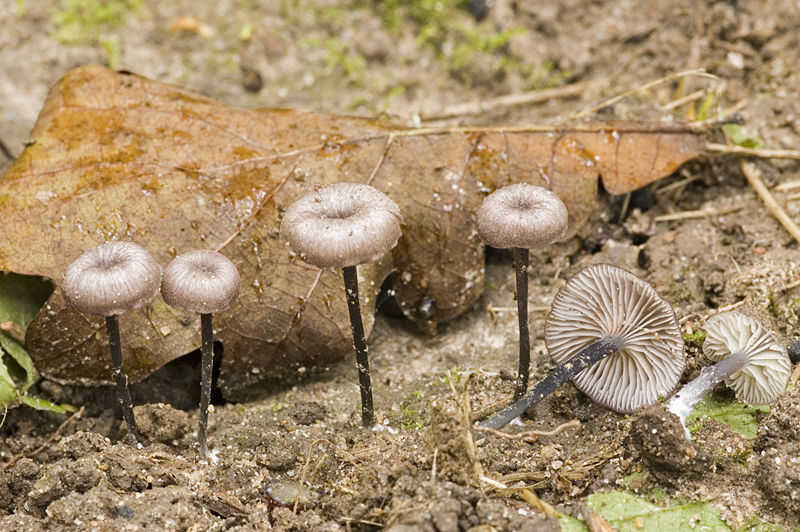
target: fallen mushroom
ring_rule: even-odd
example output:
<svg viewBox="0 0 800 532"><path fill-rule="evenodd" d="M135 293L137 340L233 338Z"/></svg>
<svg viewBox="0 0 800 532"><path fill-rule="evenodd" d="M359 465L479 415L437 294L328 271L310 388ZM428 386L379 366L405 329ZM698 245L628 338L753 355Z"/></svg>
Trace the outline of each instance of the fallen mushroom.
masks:
<svg viewBox="0 0 800 532"><path fill-rule="evenodd" d="M564 285L555 296L546 324L546 345L551 356L559 366L548 375L518 401L479 425L497 429L513 420L569 379L593 400L618 412L629 413L643 406L655 403L659 398L667 395L677 383L685 367L684 345L680 327L672 307L645 281L624 269L608 264L599 264L583 268Z"/></svg>
<svg viewBox="0 0 800 532"><path fill-rule="evenodd" d="M155 259L142 247L134 243L111 241L86 251L67 267L62 278L61 288L66 306L84 314L105 316L106 325L112 358L113 375L116 383L117 396L128 431L138 443L143 441L135 422L132 402L122 356L118 315L146 305L156 296L160 288L162 271Z"/></svg>
<svg viewBox="0 0 800 532"><path fill-rule="evenodd" d="M484 243L492 247L513 250L516 275L516 295L518 310L519 332L519 365L514 397L515 401L522 397L528 387L530 364L530 341L527 310L529 249L537 249L549 245L563 237L567 229L568 213L565 205L555 193L538 186L523 183L503 187L486 197L476 214L477 230Z"/></svg>
<svg viewBox="0 0 800 532"><path fill-rule="evenodd" d="M201 394L199 414L198 439L202 458L208 458L207 430L212 381L213 359L213 323L212 314L227 311L240 293L240 277L236 266L222 254L207 250L198 250L179 255L169 264L164 273L161 287L162 297L168 305L183 311L199 313L201 317Z"/></svg>
<svg viewBox="0 0 800 532"><path fill-rule="evenodd" d="M668 403L668 410L677 415L684 424L696 405L713 387L724 379L726 384L734 390L737 398L746 403L758 405L770 404L786 388L791 371L791 363L786 351L774 335L756 318L734 311L713 316L705 324L706 338L703 344L703 354L717 364L703 368L699 376L682 388ZM686 438L691 440L691 435L686 428Z"/></svg>
<svg viewBox="0 0 800 532"><path fill-rule="evenodd" d="M295 252L300 253L306 262L323 269L342 268L358 370L362 403L362 425L368 428L374 424L374 411L367 348L358 296L357 265L376 261L394 248L402 235L400 227L403 221L399 208L387 195L368 185L349 183L334 183L302 196L285 211L281 225L281 234Z"/></svg>

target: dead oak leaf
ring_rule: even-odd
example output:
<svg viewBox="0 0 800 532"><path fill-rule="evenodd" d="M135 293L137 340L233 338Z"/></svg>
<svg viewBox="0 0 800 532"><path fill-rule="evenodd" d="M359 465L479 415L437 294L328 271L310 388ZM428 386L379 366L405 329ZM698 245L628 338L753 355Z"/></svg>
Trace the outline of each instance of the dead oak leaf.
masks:
<svg viewBox="0 0 800 532"><path fill-rule="evenodd" d="M243 281L242 295L231 311L216 318L217 336L225 348L219 384L230 400L250 398L272 382L292 377L301 368L315 368L337 362L352 349L340 272L320 271L294 258L278 235L282 210L315 185L339 181L366 182L387 193L399 204L407 224L398 247L379 264L360 266L362 308L372 308L381 283L392 268L398 271L395 289L400 306L409 317L428 328L461 312L480 295L483 287L483 247L475 230L475 211L488 192L507 184L524 181L545 186L562 196L570 213L570 237L586 219L594 204L599 174L607 190L620 195L667 175L702 151L695 135L686 126L666 124L608 123L555 128L536 127L403 130L377 121L274 109L253 110L234 107L185 89L94 66L74 70L51 89L31 136L33 140L0 181L0 270L45 276L60 282L63 269L83 251L110 239L132 240L144 245L164 267L176 255L196 248L221 251L239 267ZM65 308L58 290L28 329L27 346L42 374L60 382L94 384L111 381L103 319L83 316ZM150 306L121 318L126 367L133 381L143 379L163 364L199 346L199 318L171 309L158 297Z"/></svg>

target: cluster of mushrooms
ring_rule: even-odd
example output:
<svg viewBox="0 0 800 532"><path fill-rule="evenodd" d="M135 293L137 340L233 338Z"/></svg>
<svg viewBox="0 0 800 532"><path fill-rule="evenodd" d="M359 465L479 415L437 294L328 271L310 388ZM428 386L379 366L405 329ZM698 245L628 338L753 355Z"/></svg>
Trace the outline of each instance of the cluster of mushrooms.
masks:
<svg viewBox="0 0 800 532"><path fill-rule="evenodd" d="M527 310L528 250L550 245L565 235L568 216L566 207L556 194L535 185L517 184L504 187L486 197L475 219L479 235L488 246L513 250L520 335L519 365L513 404L479 425L491 429L501 428L570 379L594 401L625 414L659 401L673 390L686 366L683 337L674 310L646 281L621 268L603 263L583 268L557 292L546 322L545 345L558 367L528 391L530 348ZM61 285L66 305L82 313L105 316L118 397L129 433L139 440L122 359L117 316L149 303L160 290L164 301L175 308L201 314L202 384L198 436L201 456L208 457L207 430L213 359L212 313L227 311L239 293L240 279L234 263L214 251L193 251L176 257L164 271L144 248L129 242L108 242L86 252L67 268ZM367 184L338 183L318 188L300 198L284 212L280 234L305 262L322 269L342 269L360 384L363 427L375 425L368 352L358 299L357 266L378 260L394 248L402 234L403 217L395 201ZM716 315L705 324L707 335L702 351L717 364L703 369L701 375L668 401L668 408L685 421L699 400L724 379L740 400L753 404L769 404L787 387L791 366L786 350L757 319L735 312Z"/></svg>

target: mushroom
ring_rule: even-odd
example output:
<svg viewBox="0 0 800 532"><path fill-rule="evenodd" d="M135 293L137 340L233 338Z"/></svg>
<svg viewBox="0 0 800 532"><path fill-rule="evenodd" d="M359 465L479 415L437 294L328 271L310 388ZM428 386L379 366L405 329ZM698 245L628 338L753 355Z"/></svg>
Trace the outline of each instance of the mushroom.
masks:
<svg viewBox="0 0 800 532"><path fill-rule="evenodd" d="M208 459L207 429L212 380L213 360L213 325L212 314L227 311L240 293L240 276L236 267L231 261L218 252L206 250L198 250L185 253L176 257L167 267L164 273L161 287L162 297L167 304L179 310L201 314L201 392L198 435L201 456Z"/></svg>
<svg viewBox="0 0 800 532"><path fill-rule="evenodd" d="M519 324L519 370L515 388L514 401L518 400L527 390L529 378L530 356L530 344L527 309L529 249L541 248L551 244L564 236L567 228L568 214L566 207L562 201L555 193L538 186L523 183L506 186L487 196L478 210L476 217L478 233L485 244L496 248L513 250L516 275L516 294Z"/></svg>
<svg viewBox="0 0 800 532"><path fill-rule="evenodd" d="M672 308L647 282L624 269L608 264L598 264L583 268L564 285L555 296L546 324L546 345L551 356L559 366L518 401L479 425L498 430L571 378L577 387L595 401L618 412L629 413L642 406L655 403L660 396L666 396L676 384L685 367L684 344L679 324Z"/></svg>
<svg viewBox="0 0 800 532"><path fill-rule="evenodd" d="M64 273L61 286L66 306L84 314L101 315L105 317L118 400L129 432L138 443L142 439L134 419L133 406L122 356L119 325L117 316L131 310L139 308L150 302L158 293L161 282L161 268L149 252L135 243L111 241L86 251L67 267Z"/></svg>
<svg viewBox="0 0 800 532"><path fill-rule="evenodd" d="M359 303L356 265L374 262L393 249L402 235L400 225L404 222L399 208L387 195L368 185L351 183L334 183L304 195L285 211L281 225L281 234L295 252L300 253L306 262L322 269L342 268L358 370L362 403L362 423L365 428L374 425L374 411L367 348Z"/></svg>
<svg viewBox="0 0 800 532"><path fill-rule="evenodd" d="M727 385L734 390L737 398L743 402L758 405L770 404L786 388L791 371L791 364L787 352L772 333L757 319L735 311L731 311L713 317L705 323L706 338L703 344L703 354L717 364L703 368L699 376L682 388L668 403L668 409L679 417L683 425L698 402L717 384L724 379ZM686 430L687 439L691 439L690 433Z"/></svg>

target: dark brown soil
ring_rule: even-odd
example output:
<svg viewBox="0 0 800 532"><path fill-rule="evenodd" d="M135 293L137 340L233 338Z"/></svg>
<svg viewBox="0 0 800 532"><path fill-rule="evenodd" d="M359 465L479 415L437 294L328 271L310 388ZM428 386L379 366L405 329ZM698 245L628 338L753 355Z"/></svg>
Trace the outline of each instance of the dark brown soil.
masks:
<svg viewBox="0 0 800 532"><path fill-rule="evenodd" d="M595 404L569 383L529 412L528 429L547 430L576 418L582 425L528 444L489 436L472 445L463 409L468 400L474 419L498 410L513 393L517 331L510 255L498 252L488 256L486 292L470 310L429 337L388 311L379 315L370 339L378 428L361 428L356 373L352 360L256 403L218 404L210 417L211 462L199 461L196 442L197 356L186 356L134 388L136 414L149 446L127 446L112 390L75 388L42 381L31 393L86 409L56 434L66 416L18 408L7 412L0 436L0 530L28 531L215 530L503 532L559 530L559 523L534 510L519 495L525 487L561 512L572 514L587 495L628 488L646 494L655 488L685 500L711 502L734 530L754 517L792 528L800 518L800 391L785 392L763 420L755 442L716 421L705 421L691 444L682 439L681 428L661 409L627 417ZM800 19L796 2L573 0L466 2L456 10L448 0L440 4L459 24L472 29L483 5L494 29L525 29L492 53L474 53L467 65L453 66L446 38L436 50L415 38L423 23L410 16L412 1L402 2L397 30L386 26L386 3L349 0L251 0L146 2L114 23L101 23L76 43L67 45L53 37L62 27L52 10L68 2L9 0L0 5L0 172L20 153L48 88L72 67L114 59L114 66L243 105L305 108L323 112L374 116L384 113L401 123L508 125L563 122L615 94L686 69L704 67L718 79L688 78L642 91L592 115L601 119L694 119L707 94L715 94L710 116L737 107L749 133L770 148L795 149L800 143ZM730 305L760 318L786 345L797 338L800 259L796 244L748 185L736 157L710 154L625 200L602 193L592 218L573 240L531 254L529 306L546 308L565 280L586 265L608 261L644 277L674 306L686 333L698 330L709 316ZM518 107L496 106L479 113L439 119L451 104L487 102L498 96L583 81L595 81L579 96ZM755 159L757 169L792 218L800 217L800 197L785 185L800 181L798 160ZM531 311L536 381L552 367L543 346L544 311ZM689 351L688 381L707 362L694 346ZM710 215L657 222L655 216L702 209ZM169 31L180 16L194 17L207 31L183 21L183 31ZM670 101L704 89L693 101L670 107ZM502 59L516 62L508 71L496 70ZM726 143L718 129L705 140ZM734 400L721 386L716 396Z"/></svg>

